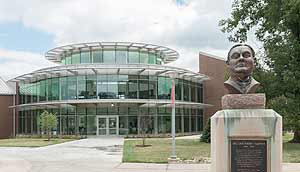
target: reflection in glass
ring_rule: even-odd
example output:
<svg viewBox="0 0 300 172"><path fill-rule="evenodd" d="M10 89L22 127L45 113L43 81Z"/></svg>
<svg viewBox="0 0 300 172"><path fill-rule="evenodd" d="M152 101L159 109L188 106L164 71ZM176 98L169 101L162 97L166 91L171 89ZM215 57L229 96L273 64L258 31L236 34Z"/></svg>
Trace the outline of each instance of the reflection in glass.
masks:
<svg viewBox="0 0 300 172"><path fill-rule="evenodd" d="M127 56L128 52L124 50L124 51L119 50L117 51L116 52L116 64L126 64L127 62Z"/></svg>
<svg viewBox="0 0 300 172"><path fill-rule="evenodd" d="M129 52L129 56L128 63L139 63L139 52L135 51L137 52L133 51L129 51L128 54Z"/></svg>
<svg viewBox="0 0 300 172"><path fill-rule="evenodd" d="M90 51L86 52L81 52L81 59L80 63L91 63L90 52Z"/></svg>
<svg viewBox="0 0 300 172"><path fill-rule="evenodd" d="M71 64L79 64L80 62L80 56L79 52L75 54L72 54Z"/></svg>
<svg viewBox="0 0 300 172"><path fill-rule="evenodd" d="M143 64L148 64L149 62L149 58L148 53L144 52L140 52L140 63Z"/></svg>
<svg viewBox="0 0 300 172"><path fill-rule="evenodd" d="M96 50L98 51L92 51L93 64L94 63L103 63L103 59L102 52L101 50Z"/></svg>
<svg viewBox="0 0 300 172"><path fill-rule="evenodd" d="M113 50L106 50L108 51L103 51L103 63L108 64L115 64L115 51Z"/></svg>

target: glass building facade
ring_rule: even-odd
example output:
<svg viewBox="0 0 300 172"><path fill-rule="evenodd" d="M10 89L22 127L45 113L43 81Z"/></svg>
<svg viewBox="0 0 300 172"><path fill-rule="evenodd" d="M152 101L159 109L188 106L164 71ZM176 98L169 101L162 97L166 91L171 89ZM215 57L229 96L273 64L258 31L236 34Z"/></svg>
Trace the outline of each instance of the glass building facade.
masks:
<svg viewBox="0 0 300 172"><path fill-rule="evenodd" d="M18 82L19 89L18 122L18 134L38 134L40 130L37 121L38 116L45 110L55 113L58 119L58 125L54 130L55 134L70 135L124 135L140 133L143 119L148 118L147 133L152 134L163 134L171 132L171 94L172 80L169 74L175 72L178 77L174 78L176 107L176 133L199 133L203 128L203 94L202 81L208 78L204 75L186 70L162 65L178 59L179 54L175 51L165 47L150 44L128 43L98 43L75 44L56 48L46 53L46 58L61 65L43 69L15 78Z"/></svg>

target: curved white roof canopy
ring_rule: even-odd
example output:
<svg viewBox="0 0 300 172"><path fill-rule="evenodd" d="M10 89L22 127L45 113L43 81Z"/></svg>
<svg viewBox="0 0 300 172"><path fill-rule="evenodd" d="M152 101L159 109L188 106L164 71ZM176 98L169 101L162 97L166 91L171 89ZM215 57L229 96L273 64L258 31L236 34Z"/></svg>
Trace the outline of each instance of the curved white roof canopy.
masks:
<svg viewBox="0 0 300 172"><path fill-rule="evenodd" d="M209 79L209 77L203 74L198 73L177 67L147 64L132 64L118 65L96 64L78 64L73 65L68 65L51 67L38 70L31 73L25 74L17 77L10 81L23 81L28 83L37 81L49 78L58 77L70 76L85 75L105 74L136 75L164 76L169 75L175 72L177 74L176 78L187 80L200 83L204 81Z"/></svg>
<svg viewBox="0 0 300 172"><path fill-rule="evenodd" d="M101 49L104 50L124 50L141 51L152 52L159 55L161 57L162 57L164 62L167 63L174 61L179 58L179 54L175 50L162 46L155 45L151 44L142 43L128 42L92 42L88 43L84 43L72 44L59 47L49 50L45 55L46 59L53 62L58 63L60 63L61 59L62 56L69 53L82 51L97 50Z"/></svg>
<svg viewBox="0 0 300 172"><path fill-rule="evenodd" d="M42 109L47 108L58 108L68 106L94 106L92 107L99 106L110 106L111 104L115 104L119 106L133 106L137 104L141 107L171 107L171 100L149 99L82 99L78 100L63 100L59 101L43 102L37 103L23 104L15 106L10 106L10 108L16 108L20 110ZM208 104L193 102L180 101L176 100L175 102L177 108L181 107L183 108L202 109L206 107L210 107L213 105Z"/></svg>

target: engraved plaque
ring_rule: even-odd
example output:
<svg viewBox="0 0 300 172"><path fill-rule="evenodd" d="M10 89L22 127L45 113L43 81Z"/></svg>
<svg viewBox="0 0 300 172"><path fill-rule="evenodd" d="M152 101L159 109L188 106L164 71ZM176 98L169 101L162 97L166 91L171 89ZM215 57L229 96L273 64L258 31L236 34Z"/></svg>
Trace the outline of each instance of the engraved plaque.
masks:
<svg viewBox="0 0 300 172"><path fill-rule="evenodd" d="M231 172L267 172L267 141L265 140L231 140Z"/></svg>

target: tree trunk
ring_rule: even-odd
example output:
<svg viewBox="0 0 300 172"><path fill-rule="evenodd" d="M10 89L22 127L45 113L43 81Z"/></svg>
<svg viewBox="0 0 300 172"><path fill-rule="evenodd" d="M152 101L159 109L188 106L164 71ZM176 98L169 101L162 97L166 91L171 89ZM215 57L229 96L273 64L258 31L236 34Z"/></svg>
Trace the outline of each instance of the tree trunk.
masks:
<svg viewBox="0 0 300 172"><path fill-rule="evenodd" d="M48 141L50 141L50 130L48 128L47 132L48 136Z"/></svg>
<svg viewBox="0 0 300 172"><path fill-rule="evenodd" d="M145 148L145 141L146 139L144 134L142 141L143 148L144 146Z"/></svg>
<svg viewBox="0 0 300 172"><path fill-rule="evenodd" d="M300 143L300 131L299 130L295 130L297 131L294 131L294 135L292 140L288 141L291 143Z"/></svg>

